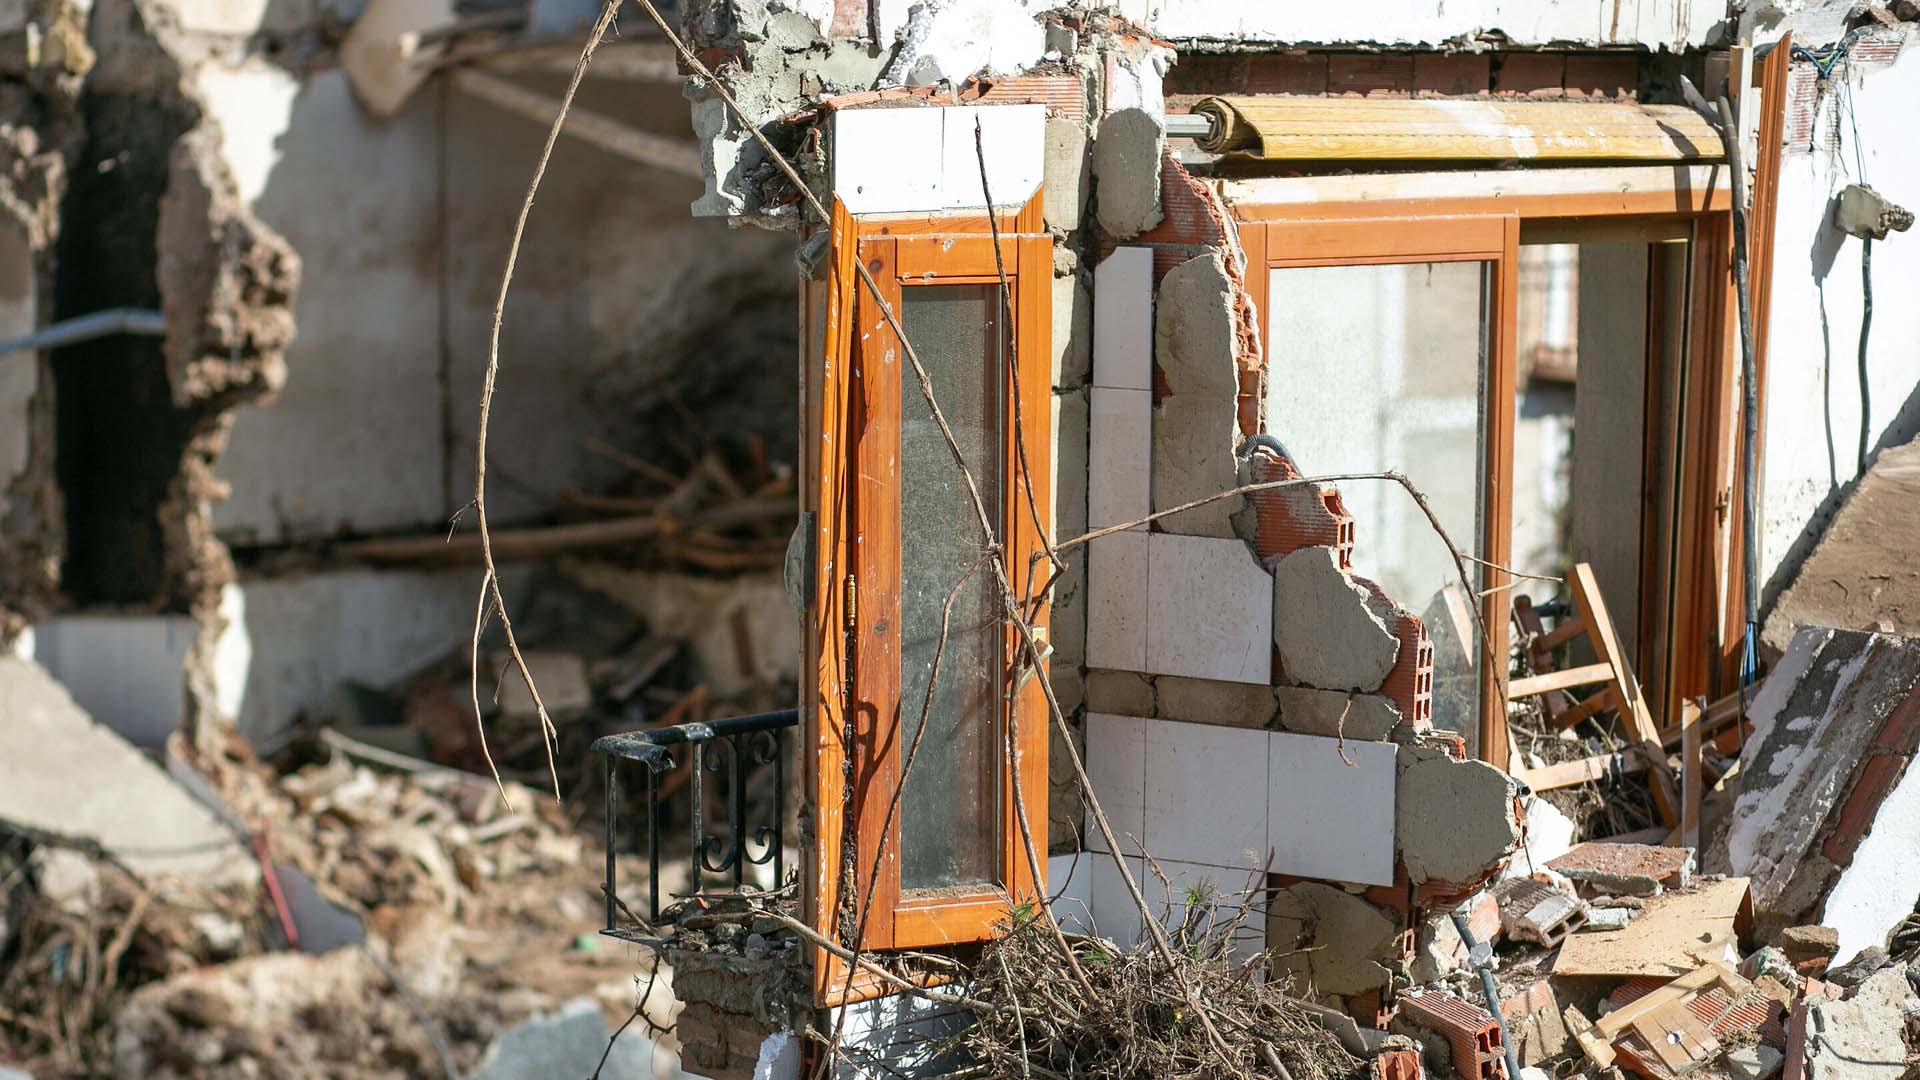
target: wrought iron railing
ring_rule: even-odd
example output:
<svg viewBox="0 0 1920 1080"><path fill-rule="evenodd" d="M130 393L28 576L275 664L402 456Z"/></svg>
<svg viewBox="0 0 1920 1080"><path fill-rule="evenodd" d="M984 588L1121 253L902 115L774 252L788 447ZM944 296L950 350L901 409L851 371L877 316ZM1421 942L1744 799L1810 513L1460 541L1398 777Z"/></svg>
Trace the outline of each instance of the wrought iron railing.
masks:
<svg viewBox="0 0 1920 1080"><path fill-rule="evenodd" d="M630 941L656 941L648 929L620 926L616 882L616 860L619 814L618 763L624 759L641 763L647 791L648 921L657 926L660 919L661 777L677 766L674 747L691 746L690 892L699 893L708 874L729 877L736 891L744 886L748 867L772 864L775 887L785 882L785 865L781 819L786 802L786 767L783 731L798 724L798 709L787 710L604 736L593 743L591 750L605 756L606 822L605 849L605 933ZM720 770L722 764L707 752L709 743L727 746L732 761L726 836L708 834L704 814L703 774ZM750 767L770 764L775 787L772 820L749 830L747 793Z"/></svg>

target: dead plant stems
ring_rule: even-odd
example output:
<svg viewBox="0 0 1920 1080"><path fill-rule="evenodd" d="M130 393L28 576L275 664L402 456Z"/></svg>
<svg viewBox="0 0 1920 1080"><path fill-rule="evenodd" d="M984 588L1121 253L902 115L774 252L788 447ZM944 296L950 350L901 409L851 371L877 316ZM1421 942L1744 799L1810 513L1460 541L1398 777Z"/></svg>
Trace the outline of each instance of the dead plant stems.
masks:
<svg viewBox="0 0 1920 1080"><path fill-rule="evenodd" d="M476 430L474 504L484 569L482 593L491 596L493 610L499 615L508 650L534 704L548 760L556 801L563 800L554 754L558 736L516 638L499 582L487 513L485 493L487 449L490 415L499 367L500 338L506 304L525 230L538 190L594 50L599 46L619 7L619 0L606 0L579 56L550 128L517 217L491 319L488 352ZM470 673L478 723L478 669L476 662ZM484 620L476 619L473 644L476 657ZM488 757L497 784L501 778Z"/></svg>

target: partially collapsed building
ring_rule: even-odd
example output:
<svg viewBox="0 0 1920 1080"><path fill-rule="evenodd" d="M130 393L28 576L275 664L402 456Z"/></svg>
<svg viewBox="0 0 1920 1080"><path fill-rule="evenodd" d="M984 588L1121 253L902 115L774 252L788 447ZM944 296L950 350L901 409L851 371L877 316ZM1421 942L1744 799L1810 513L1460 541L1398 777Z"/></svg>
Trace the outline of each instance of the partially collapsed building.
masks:
<svg viewBox="0 0 1920 1080"><path fill-rule="evenodd" d="M593 762L569 796L605 800L604 931L673 987L672 1035L635 1005L694 1075L1210 1075L1640 1074L1911 1076L1916 1064L1920 711L1914 441L1920 429L1913 219L1920 169L1905 117L1920 91L1913 4L1409 3L1383 9L1173 0L1043 5L1022 0L685 0L622 10L551 166L505 324L500 519L518 528L514 603L549 570L687 645L702 696L635 712L641 661L538 668L606 717L558 744ZM113 336L0 358L17 453L0 460L0 619L97 713L134 656L209 757L233 728L270 742L343 683L406 684L407 718L437 760L479 768L478 743L442 753L466 702L414 674L467 643L475 579L429 531L467 504L488 319L516 202L575 52L532 40L556 25L578 40L595 11L396 2L234 28L186 4L105 0L23 14L13 188L18 334L100 309L137 309ZM1166 981L1169 1059L1090 1049L1087 1015L1137 981ZM647 501L575 500L641 516L555 526L540 491L601 489L659 453L696 464ZM606 548L666 543L697 571L769 571L722 590L607 561ZM665 418L755 435L751 481L661 433ZM547 715L506 673L487 717ZM1021 998L1057 976L1081 1026ZM579 652L578 616L557 615L554 639Z"/></svg>

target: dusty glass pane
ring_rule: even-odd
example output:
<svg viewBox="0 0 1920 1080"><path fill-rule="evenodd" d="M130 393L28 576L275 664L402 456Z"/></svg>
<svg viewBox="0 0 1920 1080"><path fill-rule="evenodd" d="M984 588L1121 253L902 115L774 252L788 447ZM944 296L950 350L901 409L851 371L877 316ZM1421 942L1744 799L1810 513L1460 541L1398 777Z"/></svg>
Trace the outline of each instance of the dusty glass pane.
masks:
<svg viewBox="0 0 1920 1080"><path fill-rule="evenodd" d="M1286 268L1270 269L1267 408L1269 427L1306 474L1403 471L1426 496L1452 539L1471 555L1480 556L1488 289L1491 276L1482 262ZM1460 584L1453 559L1412 499L1396 485L1378 480L1341 483L1342 500L1355 519L1354 572L1377 582L1398 604L1419 615L1436 636L1448 626L1443 589ZM1435 725L1472 735L1479 702L1470 646L1442 649L1436 640Z"/></svg>
<svg viewBox="0 0 1920 1080"><path fill-rule="evenodd" d="M901 372L901 647L901 760L903 764L925 715L925 734L903 787L901 814L901 888L937 888L989 882L996 878L998 763L1002 688L1001 633L992 575L983 563L978 515L910 366ZM997 285L912 286L903 290L902 324L933 382L934 392L991 514L997 522L1002 499L1004 364L1001 301ZM938 646L948 595L953 596L944 651ZM940 665L929 705L928 691L937 652Z"/></svg>

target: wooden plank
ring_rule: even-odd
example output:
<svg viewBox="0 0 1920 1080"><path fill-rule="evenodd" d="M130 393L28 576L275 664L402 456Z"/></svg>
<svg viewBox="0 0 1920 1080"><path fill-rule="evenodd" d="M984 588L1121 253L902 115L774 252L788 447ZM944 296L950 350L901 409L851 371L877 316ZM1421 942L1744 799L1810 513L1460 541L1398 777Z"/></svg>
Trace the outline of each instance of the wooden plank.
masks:
<svg viewBox="0 0 1920 1080"><path fill-rule="evenodd" d="M1747 878L1733 877L1710 883L1688 892L1669 892L1647 899L1643 912L1621 930L1572 934L1563 942L1552 971L1558 975L1586 975L1618 977L1649 976L1669 977L1689 973L1702 964L1722 960L1728 946L1734 943L1741 910L1747 904L1749 885Z"/></svg>
<svg viewBox="0 0 1920 1080"><path fill-rule="evenodd" d="M1521 594L1514 597L1514 618L1530 637L1529 658L1534 671L1544 673L1554 669L1552 651L1542 646L1542 641L1546 633L1541 617L1528 596ZM1547 694L1539 703L1550 726L1556 726L1567 705L1564 694ZM1449 601L1450 609L1454 601L1449 589ZM1471 640L1465 636L1460 640Z"/></svg>
<svg viewBox="0 0 1920 1080"><path fill-rule="evenodd" d="M1546 693L1558 690L1612 680L1615 674L1611 664L1597 663L1513 680L1509 683L1508 698L1512 700Z"/></svg>
<svg viewBox="0 0 1920 1080"><path fill-rule="evenodd" d="M1490 562L1481 572L1481 615L1490 637L1490 651L1477 665L1480 678L1479 757L1502 770L1511 769L1512 755L1506 708L1511 595L1508 571L1499 568L1511 565L1517 376L1517 333L1519 298L1519 217L1511 215L1501 219L1503 238L1500 258L1491 265L1493 305L1491 324L1487 327L1489 364L1485 383L1486 407L1483 485L1485 504L1481 556Z"/></svg>
<svg viewBox="0 0 1920 1080"><path fill-rule="evenodd" d="M1689 701L1682 706L1682 792L1681 822L1678 829L1679 845L1696 849L1700 846L1701 821L1703 790L1701 727L1701 709Z"/></svg>
<svg viewBox="0 0 1920 1080"><path fill-rule="evenodd" d="M1594 1031L1602 1037L1611 1040L1629 1030L1639 1021L1676 1002L1682 1002L1695 993L1715 985L1722 977L1722 973L1714 963L1699 965L1663 986L1614 1010L1594 1023Z"/></svg>
<svg viewBox="0 0 1920 1080"><path fill-rule="evenodd" d="M1643 751L1637 748L1629 748L1618 754L1607 754L1520 771L1515 777L1536 792L1555 789L1614 776L1644 771L1647 765L1647 759Z"/></svg>
<svg viewBox="0 0 1920 1080"><path fill-rule="evenodd" d="M1589 717L1617 709L1619 705L1619 696L1617 687L1609 685L1599 691L1576 702L1562 713L1556 723L1559 730L1568 730Z"/></svg>
<svg viewBox="0 0 1920 1080"><path fill-rule="evenodd" d="M1610 1041L1599 1036L1590 1020L1573 1005L1566 1005L1563 1010L1563 1021L1589 1060L1599 1067L1610 1067L1617 1057Z"/></svg>
<svg viewBox="0 0 1920 1080"><path fill-rule="evenodd" d="M1621 702L1621 711L1635 738L1649 750L1651 784L1655 807L1667 825L1679 824L1678 794L1665 767L1658 732L1623 651L1589 563L1576 563L1569 578L1576 605L1589 625L1589 637L1601 659L1615 671L1614 686Z"/></svg>
<svg viewBox="0 0 1920 1080"><path fill-rule="evenodd" d="M1589 627L1586 619L1579 614L1561 621L1555 629L1546 633L1538 643L1538 647L1547 650L1552 650L1588 634Z"/></svg>

